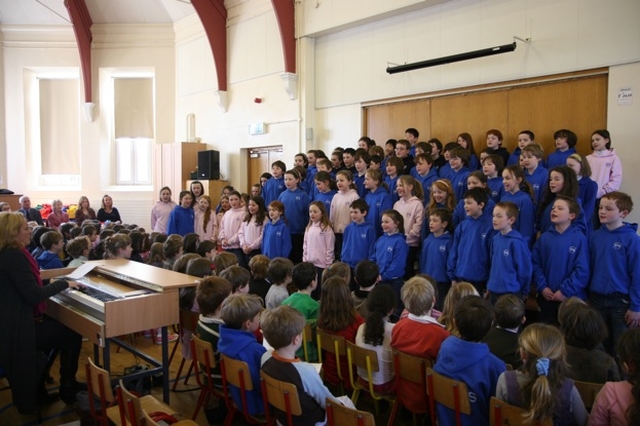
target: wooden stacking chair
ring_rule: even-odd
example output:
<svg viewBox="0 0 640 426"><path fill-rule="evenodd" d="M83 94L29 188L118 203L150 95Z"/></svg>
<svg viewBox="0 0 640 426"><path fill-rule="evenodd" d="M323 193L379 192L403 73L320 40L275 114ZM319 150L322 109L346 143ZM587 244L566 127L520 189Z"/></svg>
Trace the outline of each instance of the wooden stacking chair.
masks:
<svg viewBox="0 0 640 426"><path fill-rule="evenodd" d="M159 423L150 416L150 414L143 410L143 413L145 421L145 426L161 426L161 424ZM172 426L198 426L198 425L195 421L191 420L182 420L172 424Z"/></svg>
<svg viewBox="0 0 640 426"><path fill-rule="evenodd" d="M184 309L180 309L179 320L179 328L178 330L179 338L175 341L169 360L170 365L179 345L182 341L185 330L194 334L199 318L199 312ZM182 358L181 362L177 371L173 385L171 390L175 391L180 380L181 374L185 364L188 360ZM191 360L184 380L184 384L187 385L190 376L193 368L193 360Z"/></svg>
<svg viewBox="0 0 640 426"><path fill-rule="evenodd" d="M393 349L395 377L396 381L403 380L413 382L418 384L420 389L424 391L426 401L426 370L433 365L432 359L414 356L398 350ZM389 426L393 426L399 408L403 403L403 394L397 393L395 402L392 408L388 423ZM414 426L416 423L416 413L412 413Z"/></svg>
<svg viewBox="0 0 640 426"><path fill-rule="evenodd" d="M117 406L117 401L114 395L109 372L95 365L89 357L86 366L86 373L87 387L90 410L91 417L102 426L108 426L110 421L117 425L122 425L119 409ZM96 399L100 400L100 408L96 407Z"/></svg>
<svg viewBox="0 0 640 426"><path fill-rule="evenodd" d="M427 394L429 398L432 424L436 425L436 402L455 411L456 426L461 426L461 414L471 415L471 407L469 398L467 385L463 382L449 378L436 372L431 368L427 368ZM444 424L441 419L440 424Z"/></svg>
<svg viewBox="0 0 640 426"><path fill-rule="evenodd" d="M605 384L599 383L594 383L578 381L574 381L574 385L578 391L587 410L590 411L593 406L596 397L604 385Z"/></svg>
<svg viewBox="0 0 640 426"><path fill-rule="evenodd" d="M287 417L287 422L286 426L294 426L293 416L301 416L302 411L296 386L290 383L277 380L268 375L263 371L261 371L261 384L263 393L263 397L265 405L265 413L267 416L268 424L272 425L275 424L275 419L271 413L269 406L270 405L285 413Z"/></svg>
<svg viewBox="0 0 640 426"><path fill-rule="evenodd" d="M395 395L383 395L375 392L372 377L374 372L378 372L380 368L377 353L373 350L361 347L351 342L347 341L347 354L349 369L350 382L353 389L353 393L351 399L356 406L361 391L365 391L373 398L375 406L376 416L380 416L378 401L382 399L387 400L393 404L396 399ZM358 380L358 375L354 372L354 368L361 368L367 371L367 376L368 386L363 386Z"/></svg>
<svg viewBox="0 0 640 426"><path fill-rule="evenodd" d="M302 334L302 344L304 360L307 362L311 362L310 357L309 359L308 348L307 343L315 341L313 339L313 329L310 323L306 323Z"/></svg>
<svg viewBox="0 0 640 426"><path fill-rule="evenodd" d="M361 426L375 426L375 420L372 413L351 408L335 402L331 399L327 398L326 402L327 424L329 426L342 426L346 425Z"/></svg>
<svg viewBox="0 0 640 426"><path fill-rule="evenodd" d="M524 424L524 409L507 403L493 396L490 401L490 426L527 426L531 424ZM534 426L552 426L552 419L548 419L547 421L534 423Z"/></svg>
<svg viewBox="0 0 640 426"><path fill-rule="evenodd" d="M340 381L339 385L340 393L343 394L345 393L343 385L347 372L342 372L341 369L340 356L346 356L346 340L341 336L329 333L321 329L317 328L316 333L318 353L319 363L323 362L322 350L326 351L328 355L335 358L337 374Z"/></svg>
<svg viewBox="0 0 640 426"><path fill-rule="evenodd" d="M122 425L140 426L144 426L144 412L153 413L154 417L163 419L172 425L178 421L174 416L177 412L173 408L150 395L140 397L127 390L121 378L117 391L118 408L119 408Z"/></svg>
<svg viewBox="0 0 640 426"><path fill-rule="evenodd" d="M230 426L234 420L235 414L239 412L243 414L244 420L249 424L254 424L267 425L266 417L262 416L256 416L249 413L246 398L246 392L254 390L254 386L251 376L249 366L246 362L234 359L221 354L221 360L220 361L224 394L226 403L228 408L228 413L224 423L225 426ZM241 407L237 406L230 393L229 385L232 385L240 389L241 399Z"/></svg>
<svg viewBox="0 0 640 426"><path fill-rule="evenodd" d="M200 395L192 416L192 420L196 420L200 409L207 400L212 396L224 400L225 396L221 389L217 388L214 383L212 376L212 369L216 368L217 363L215 357L215 352L210 342L205 341L194 335L192 339L192 355L196 379L198 384L201 389Z"/></svg>

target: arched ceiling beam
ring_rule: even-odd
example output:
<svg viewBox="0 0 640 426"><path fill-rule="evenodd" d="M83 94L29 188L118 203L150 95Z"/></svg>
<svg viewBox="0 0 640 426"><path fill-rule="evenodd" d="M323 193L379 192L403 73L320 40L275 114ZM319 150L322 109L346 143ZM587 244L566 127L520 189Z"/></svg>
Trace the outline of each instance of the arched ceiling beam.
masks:
<svg viewBox="0 0 640 426"><path fill-rule="evenodd" d="M296 54L295 31L295 12L294 1L290 0L271 0L276 16L280 32L285 64L285 72L295 74L296 72Z"/></svg>
<svg viewBox="0 0 640 426"><path fill-rule="evenodd" d="M84 97L86 103L92 103L92 80L91 57L91 50L92 36L91 32L92 20L84 0L64 0L64 4L68 11L72 23L78 46L84 85Z"/></svg>
<svg viewBox="0 0 640 426"><path fill-rule="evenodd" d="M223 91L227 91L227 34L226 29L227 11L224 4L224 0L190 0L202 23L211 47L218 80L218 90Z"/></svg>

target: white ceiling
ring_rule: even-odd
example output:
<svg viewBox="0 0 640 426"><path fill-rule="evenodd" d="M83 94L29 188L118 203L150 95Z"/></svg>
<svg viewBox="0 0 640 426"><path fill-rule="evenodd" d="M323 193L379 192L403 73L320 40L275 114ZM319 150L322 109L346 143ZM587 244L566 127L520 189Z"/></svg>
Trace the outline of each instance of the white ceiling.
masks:
<svg viewBox="0 0 640 426"><path fill-rule="evenodd" d="M177 21L196 12L188 0L85 0L88 9L94 24L144 24L169 23ZM69 15L64 5L64 0L0 0L0 25L70 25Z"/></svg>

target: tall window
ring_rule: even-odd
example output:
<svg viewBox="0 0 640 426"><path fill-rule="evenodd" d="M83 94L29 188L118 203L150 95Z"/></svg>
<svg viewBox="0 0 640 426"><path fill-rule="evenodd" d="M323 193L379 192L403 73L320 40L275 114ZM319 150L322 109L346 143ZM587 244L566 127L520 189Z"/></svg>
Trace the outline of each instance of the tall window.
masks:
<svg viewBox="0 0 640 426"><path fill-rule="evenodd" d="M150 185L152 181L152 171L151 167L152 155L152 145L154 138L154 95L152 78L119 78L114 78L114 113L115 121L114 125L115 141L116 175L116 184L121 185Z"/></svg>

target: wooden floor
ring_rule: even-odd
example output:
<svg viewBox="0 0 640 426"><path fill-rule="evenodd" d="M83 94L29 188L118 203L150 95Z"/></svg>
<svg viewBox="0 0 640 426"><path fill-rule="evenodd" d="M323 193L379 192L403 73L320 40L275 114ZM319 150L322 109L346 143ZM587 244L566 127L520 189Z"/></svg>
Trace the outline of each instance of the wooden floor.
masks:
<svg viewBox="0 0 640 426"><path fill-rule="evenodd" d="M183 380L178 384L177 392L170 392L170 405L180 413L182 418L190 418L195 407L199 393L199 390L185 391L189 389L196 389L197 385L193 374L186 387L183 383L186 372L182 371ZM44 426L53 426L70 424L77 424L79 417L74 406L66 406L60 399L56 402L43 408L42 417ZM36 416L21 416L11 402L11 393L9 389L0 391L0 426L11 425L37 425ZM124 373L124 368L138 364L144 364L143 360L137 359L129 352L122 350L117 354L115 345L112 345L111 355L112 377L116 378ZM137 336L135 340L135 346L157 359L161 359L160 346L153 344L149 338ZM86 359L93 356L93 345L88 341L83 343L80 366L77 377L78 381L85 382L84 364ZM170 367L170 379L172 384L181 361L180 348L179 348ZM50 372L57 382L49 386L50 393L58 388L58 367L57 360ZM373 405L363 394L358 404L360 409L373 411ZM386 408L376 420L376 425L386 425L390 410ZM402 426L412 424L411 416L399 416L395 424ZM202 410L196 420L198 424L204 426L208 424ZM162 398L162 387L154 387L151 394L160 399ZM234 425L245 425L239 416L235 417ZM0 379L0 389L6 388L7 384L6 379ZM172 342L170 348L174 347Z"/></svg>

